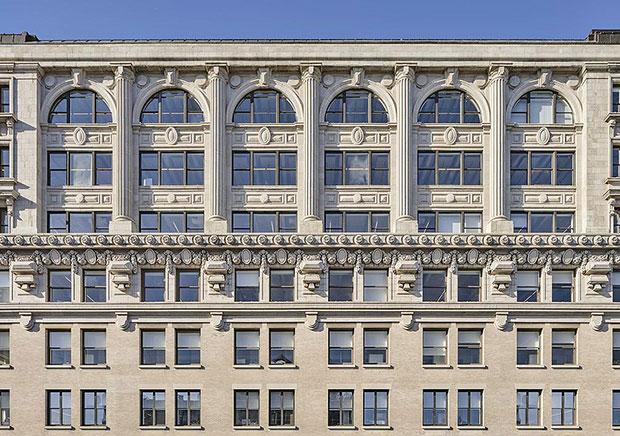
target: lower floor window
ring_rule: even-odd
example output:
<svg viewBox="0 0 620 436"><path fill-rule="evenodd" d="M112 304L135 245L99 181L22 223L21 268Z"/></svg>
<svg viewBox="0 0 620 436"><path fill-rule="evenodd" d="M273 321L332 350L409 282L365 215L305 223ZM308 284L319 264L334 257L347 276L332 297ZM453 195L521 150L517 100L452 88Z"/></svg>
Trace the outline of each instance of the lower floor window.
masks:
<svg viewBox="0 0 620 436"><path fill-rule="evenodd" d="M517 395L516 426L538 426L540 421L540 396L541 392L537 390L518 390Z"/></svg>
<svg viewBox="0 0 620 436"><path fill-rule="evenodd" d="M458 393L458 426L482 426L482 391L476 390L460 390Z"/></svg>
<svg viewBox="0 0 620 436"><path fill-rule="evenodd" d="M514 233L574 233L574 228L573 222L574 220L574 214L571 212L512 212L511 217L514 227Z"/></svg>
<svg viewBox="0 0 620 436"><path fill-rule="evenodd" d="M620 390L615 390L617 391L613 391L612 398L612 426L620 426ZM2 407L1 401L2 397L0 395L0 407ZM7 408L8 410L8 405ZM0 409L3 410L5 409Z"/></svg>
<svg viewBox="0 0 620 436"><path fill-rule="evenodd" d="M0 426L10 426L10 392L7 390L2 390L0 393Z"/></svg>
<svg viewBox="0 0 620 436"><path fill-rule="evenodd" d="M338 211L326 211L324 226L325 232L340 232L355 233L378 232L389 232L389 212L380 211L374 212Z"/></svg>
<svg viewBox="0 0 620 436"><path fill-rule="evenodd" d="M47 426L67 426L71 425L71 391L51 391L47 391Z"/></svg>
<svg viewBox="0 0 620 436"><path fill-rule="evenodd" d="M447 425L447 403L448 391L442 390L425 390L423 393L423 426L443 426Z"/></svg>
<svg viewBox="0 0 620 436"><path fill-rule="evenodd" d="M235 391L234 395L235 407L234 425L242 427L245 426L259 426L259 391Z"/></svg>
<svg viewBox="0 0 620 436"><path fill-rule="evenodd" d="M290 233L297 231L297 214L294 212L233 212L232 217L232 232L237 233L273 233L275 232Z"/></svg>
<svg viewBox="0 0 620 436"><path fill-rule="evenodd" d="M560 390L556 391L552 391L552 426L571 426L575 425L576 403L576 391L570 390Z"/></svg>
<svg viewBox="0 0 620 436"><path fill-rule="evenodd" d="M364 392L364 426L388 426L388 390L368 390Z"/></svg>
<svg viewBox="0 0 620 436"><path fill-rule="evenodd" d="M328 419L328 426L349 426L353 425L353 391L343 391L329 390Z"/></svg>
<svg viewBox="0 0 620 436"><path fill-rule="evenodd" d="M165 426L165 391L141 391L141 426L151 427L152 426Z"/></svg>
<svg viewBox="0 0 620 436"><path fill-rule="evenodd" d="M269 405L270 409L269 414L269 426L294 426L294 391L270 391Z"/></svg>
<svg viewBox="0 0 620 436"><path fill-rule="evenodd" d="M200 425L200 416L201 410L200 405L201 401L200 396L200 391L176 391L176 413L175 426L196 426Z"/></svg>
<svg viewBox="0 0 620 436"><path fill-rule="evenodd" d="M418 214L418 224L419 232L426 233L482 233L482 214L479 212L448 212L420 211Z"/></svg>
<svg viewBox="0 0 620 436"><path fill-rule="evenodd" d="M102 426L106 425L106 391L82 391L82 426Z"/></svg>
<svg viewBox="0 0 620 436"><path fill-rule="evenodd" d="M202 233L204 230L204 217L203 212L141 212L139 216L139 231L143 233Z"/></svg>

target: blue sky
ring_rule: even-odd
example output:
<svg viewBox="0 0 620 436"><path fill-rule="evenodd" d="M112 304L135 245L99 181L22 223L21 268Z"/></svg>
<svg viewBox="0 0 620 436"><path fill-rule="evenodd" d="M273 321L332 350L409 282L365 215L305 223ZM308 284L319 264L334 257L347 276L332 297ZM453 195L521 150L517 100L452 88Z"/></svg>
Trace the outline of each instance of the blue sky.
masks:
<svg viewBox="0 0 620 436"><path fill-rule="evenodd" d="M43 39L176 38L532 38L584 38L591 28L620 28L620 0L369 0L263 0L0 0L0 13L3 17L0 33L15 33L27 30Z"/></svg>

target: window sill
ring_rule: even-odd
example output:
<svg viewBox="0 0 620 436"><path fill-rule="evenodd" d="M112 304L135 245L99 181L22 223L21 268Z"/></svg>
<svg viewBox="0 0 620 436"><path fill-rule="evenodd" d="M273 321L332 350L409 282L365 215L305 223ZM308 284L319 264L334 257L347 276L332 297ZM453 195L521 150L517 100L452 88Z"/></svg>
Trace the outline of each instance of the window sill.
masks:
<svg viewBox="0 0 620 436"><path fill-rule="evenodd" d="M10 370L14 369L12 365L10 364L2 364L4 365L0 365L0 370ZM0 428L2 428L1 426Z"/></svg>
<svg viewBox="0 0 620 436"><path fill-rule="evenodd" d="M545 430L548 429L544 426L521 426L517 425L516 428L518 430Z"/></svg>
<svg viewBox="0 0 620 436"><path fill-rule="evenodd" d="M328 368L337 369L357 369L358 367L357 365L353 364L328 364Z"/></svg>
<svg viewBox="0 0 620 436"><path fill-rule="evenodd" d="M551 368L554 369L582 369L581 365L569 364L571 365L551 365Z"/></svg>
<svg viewBox="0 0 620 436"><path fill-rule="evenodd" d="M459 369L488 369L488 366L484 364L461 364L456 366Z"/></svg>
<svg viewBox="0 0 620 436"><path fill-rule="evenodd" d="M141 364L139 367L141 369L160 369L158 370L165 369L169 369L168 365L164 364L148 365Z"/></svg>
<svg viewBox="0 0 620 436"><path fill-rule="evenodd" d="M168 427L165 425L157 425L155 426L139 426L139 429L142 430L168 430Z"/></svg>
<svg viewBox="0 0 620 436"><path fill-rule="evenodd" d="M533 365L517 364L516 367L518 369L545 369L547 368L546 365L538 364Z"/></svg>
<svg viewBox="0 0 620 436"><path fill-rule="evenodd" d="M299 367L295 364L270 364L267 366L271 369L299 369Z"/></svg>
<svg viewBox="0 0 620 436"><path fill-rule="evenodd" d="M357 427L353 425L346 425L341 426L327 426L328 430L357 430Z"/></svg>
<svg viewBox="0 0 620 436"><path fill-rule="evenodd" d="M614 365L612 365L612 369L619 370L620 370L620 365L616 364ZM620 428L620 426L616 426L619 428Z"/></svg>
<svg viewBox="0 0 620 436"><path fill-rule="evenodd" d="M0 426L0 431L5 430L13 430L13 427L9 425L8 426L2 425L4 426Z"/></svg>
<svg viewBox="0 0 620 436"><path fill-rule="evenodd" d="M106 364L98 364L92 365L86 364L82 364L81 366L80 364L80 369L92 369L107 370L111 368Z"/></svg>
<svg viewBox="0 0 620 436"><path fill-rule="evenodd" d="M267 428L271 431L285 430L299 430L299 428L297 426L293 425L292 426L288 425L284 425L282 426L270 426Z"/></svg>
<svg viewBox="0 0 620 436"><path fill-rule="evenodd" d="M422 368L427 369L451 369L453 368L452 365L446 364L437 365L433 364L424 364L423 363ZM435 427L430 427L433 428Z"/></svg>
<svg viewBox="0 0 620 436"><path fill-rule="evenodd" d="M203 429L205 428L200 425L192 425L188 426L175 426L174 429L179 431L183 431L186 430L190 431L195 430L193 431L198 431L205 430Z"/></svg>
<svg viewBox="0 0 620 436"><path fill-rule="evenodd" d="M550 428L553 430L579 430L583 429L578 425L564 426L556 426L552 425Z"/></svg>
<svg viewBox="0 0 620 436"><path fill-rule="evenodd" d="M390 364L365 364L364 363L363 368L368 369L393 369L393 366Z"/></svg>
<svg viewBox="0 0 620 436"><path fill-rule="evenodd" d="M476 430L487 430L489 429L485 426L457 426L457 428L459 431Z"/></svg>
<svg viewBox="0 0 620 436"><path fill-rule="evenodd" d="M74 369L74 366L70 364L66 364L68 365L45 365L45 368L48 369Z"/></svg>
<svg viewBox="0 0 620 436"><path fill-rule="evenodd" d="M47 425L43 427L46 430L74 430L74 427L70 425L65 425L51 426Z"/></svg>
<svg viewBox="0 0 620 436"><path fill-rule="evenodd" d="M195 364L183 365L175 364L173 367L176 369L204 369L204 366L201 364Z"/></svg>
<svg viewBox="0 0 620 436"><path fill-rule="evenodd" d="M452 430L452 427L448 425L444 425L442 426L436 425L438 426L423 426L421 427L425 430Z"/></svg>
<svg viewBox="0 0 620 436"><path fill-rule="evenodd" d="M233 426L233 430L262 430L263 428L259 425L255 425L251 426Z"/></svg>
<svg viewBox="0 0 620 436"><path fill-rule="evenodd" d="M263 366L259 364L243 365L238 364L235 364L234 363L233 368L238 369L263 369Z"/></svg>
<svg viewBox="0 0 620 436"><path fill-rule="evenodd" d="M393 430L393 428L391 426L387 425L376 425L374 426L363 426L362 428L365 430L382 430L384 431L389 430Z"/></svg>
<svg viewBox="0 0 620 436"><path fill-rule="evenodd" d="M79 427L81 431L82 430L86 430L84 431L91 430L109 430L109 427L105 425L96 425L89 426L83 425Z"/></svg>

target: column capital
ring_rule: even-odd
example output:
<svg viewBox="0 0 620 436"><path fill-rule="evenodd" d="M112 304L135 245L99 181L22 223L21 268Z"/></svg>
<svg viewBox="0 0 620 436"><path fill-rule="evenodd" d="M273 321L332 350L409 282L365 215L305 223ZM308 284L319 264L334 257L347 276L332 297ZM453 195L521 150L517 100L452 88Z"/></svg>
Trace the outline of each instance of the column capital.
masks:
<svg viewBox="0 0 620 436"><path fill-rule="evenodd" d="M228 66L224 64L216 64L212 65L207 65L208 78L209 82L214 80L219 79L227 80L228 76Z"/></svg>
<svg viewBox="0 0 620 436"><path fill-rule="evenodd" d="M415 76L415 64L395 64L395 80L400 81L406 79L412 80Z"/></svg>
<svg viewBox="0 0 620 436"><path fill-rule="evenodd" d="M490 82L502 79L504 80L507 79L509 72L507 65L498 64L494 64L489 67L488 78Z"/></svg>
<svg viewBox="0 0 620 436"><path fill-rule="evenodd" d="M302 81L306 82L311 79L320 80L321 76L321 69L319 64L310 64L308 65L301 65L300 68L302 71Z"/></svg>
<svg viewBox="0 0 620 436"><path fill-rule="evenodd" d="M133 81L135 77L132 64L116 64L115 67L115 79L118 81L122 80L126 80Z"/></svg>

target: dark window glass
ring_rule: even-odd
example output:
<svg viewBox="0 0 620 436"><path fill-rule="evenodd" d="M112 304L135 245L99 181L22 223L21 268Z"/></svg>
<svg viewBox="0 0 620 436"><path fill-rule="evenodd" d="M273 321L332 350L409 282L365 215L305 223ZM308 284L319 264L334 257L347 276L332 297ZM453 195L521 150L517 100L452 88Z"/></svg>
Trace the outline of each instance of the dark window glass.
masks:
<svg viewBox="0 0 620 436"><path fill-rule="evenodd" d="M244 302L255 302L259 301L260 290L259 281L259 271L255 270L242 270L240 271L236 271L235 276L235 301Z"/></svg>
<svg viewBox="0 0 620 436"><path fill-rule="evenodd" d="M418 224L419 232L426 233L434 233L437 231L436 226L436 216L434 212L418 212Z"/></svg>
<svg viewBox="0 0 620 436"><path fill-rule="evenodd" d="M552 271L552 302L572 302L573 278L573 273L570 271Z"/></svg>
<svg viewBox="0 0 620 436"><path fill-rule="evenodd" d="M325 152L325 186L346 185L389 185L389 153L379 152Z"/></svg>
<svg viewBox="0 0 620 436"><path fill-rule="evenodd" d="M49 390L46 395L47 403L46 425L51 427L56 426L71 426L71 391L55 391Z"/></svg>
<svg viewBox="0 0 620 436"><path fill-rule="evenodd" d="M612 426L620 426L620 390L614 390L612 394ZM616 106L615 112L618 112L618 108Z"/></svg>
<svg viewBox="0 0 620 436"><path fill-rule="evenodd" d="M237 330L235 333L235 365L259 365L259 330Z"/></svg>
<svg viewBox="0 0 620 436"><path fill-rule="evenodd" d="M92 271L86 270L83 275L84 289L83 302L105 302L106 300L107 289L106 282L106 275L105 271Z"/></svg>
<svg viewBox="0 0 620 436"><path fill-rule="evenodd" d="M331 365L341 365L352 364L353 338L353 330L329 330L329 339L328 362Z"/></svg>
<svg viewBox="0 0 620 436"><path fill-rule="evenodd" d="M141 365L165 365L165 330L141 330Z"/></svg>
<svg viewBox="0 0 620 436"><path fill-rule="evenodd" d="M97 152L95 155L95 185L112 185L112 153Z"/></svg>
<svg viewBox="0 0 620 436"><path fill-rule="evenodd" d="M462 271L464 272L458 272L458 302L473 302L480 301L480 272Z"/></svg>
<svg viewBox="0 0 620 436"><path fill-rule="evenodd" d="M280 302L293 301L294 299L295 285L294 286L295 270L270 270L270 301Z"/></svg>
<svg viewBox="0 0 620 436"><path fill-rule="evenodd" d="M478 108L470 97L462 91L456 90L445 90L436 92L427 98L421 106L418 116L418 123L480 123L480 116Z"/></svg>
<svg viewBox="0 0 620 436"><path fill-rule="evenodd" d="M290 365L294 363L294 331L272 330L270 333L270 365Z"/></svg>
<svg viewBox="0 0 620 436"><path fill-rule="evenodd" d="M436 174L436 152L418 152L418 185L432 185L436 184L435 176Z"/></svg>
<svg viewBox="0 0 620 436"><path fill-rule="evenodd" d="M294 417L294 391L274 391L270 391L269 406L269 426L273 427L282 426L294 426L295 422Z"/></svg>
<svg viewBox="0 0 620 436"><path fill-rule="evenodd" d="M10 93L9 86L5 85L1 86L0 87L0 112L3 113L8 113L10 110Z"/></svg>
<svg viewBox="0 0 620 436"><path fill-rule="evenodd" d="M447 425L447 403L448 391L443 391L423 390L423 426L443 426Z"/></svg>
<svg viewBox="0 0 620 436"><path fill-rule="evenodd" d="M510 158L510 175L511 185L515 186L520 185L528 185L528 152L512 152Z"/></svg>
<svg viewBox="0 0 620 436"><path fill-rule="evenodd" d="M354 233L377 232L385 232L389 231L389 213L379 212L325 212L325 221L324 226L326 232L345 232Z"/></svg>
<svg viewBox="0 0 620 436"><path fill-rule="evenodd" d="M612 177L619 177L620 175L620 147L613 147L612 152Z"/></svg>
<svg viewBox="0 0 620 436"><path fill-rule="evenodd" d="M539 291L539 271L518 271L515 276L516 280L516 294L518 302L534 302L538 301Z"/></svg>
<svg viewBox="0 0 620 436"><path fill-rule="evenodd" d="M385 365L388 361L388 330L364 330L364 365Z"/></svg>
<svg viewBox="0 0 620 436"><path fill-rule="evenodd" d="M255 123L262 124L285 123L292 123L296 122L296 116L292 105L288 99L279 92L274 90L256 90L246 95L238 104L233 114L233 123Z"/></svg>
<svg viewBox="0 0 620 436"><path fill-rule="evenodd" d="M329 105L325 117L325 121L331 123L388 123L387 111L380 99L368 91L364 90L346 90L335 97Z"/></svg>
<svg viewBox="0 0 620 436"><path fill-rule="evenodd" d="M242 391L236 390L234 393L235 402L234 407L235 407L234 426L238 427L255 426L259 426L259 391Z"/></svg>
<svg viewBox="0 0 620 436"><path fill-rule="evenodd" d="M297 214L293 212L233 212L232 217L232 231L235 233L247 233L251 232L258 233L293 232L297 231Z"/></svg>
<svg viewBox="0 0 620 436"><path fill-rule="evenodd" d="M203 123L203 114L199 104L195 98L185 91L181 90L165 90L159 92L150 98L145 105L141 113L140 122L145 123L167 123L171 124L188 123Z"/></svg>
<svg viewBox="0 0 620 436"><path fill-rule="evenodd" d="M199 365L201 360L200 334L200 330L176 330L176 353L175 360L177 365Z"/></svg>
<svg viewBox="0 0 620 436"><path fill-rule="evenodd" d="M97 391L82 391L82 407L81 416L83 426L106 426L106 391L99 390Z"/></svg>
<svg viewBox="0 0 620 436"><path fill-rule="evenodd" d="M145 233L202 233L204 230L204 216L202 212L140 212L140 232Z"/></svg>
<svg viewBox="0 0 620 436"><path fill-rule="evenodd" d="M612 90L612 106L611 111L616 113L620 111L620 87L616 86L614 86ZM7 90L7 95L8 93L8 88L6 88Z"/></svg>
<svg viewBox="0 0 620 436"><path fill-rule="evenodd" d="M423 301L430 302L441 302L446 301L446 275L445 271L424 271L422 279L422 293Z"/></svg>
<svg viewBox="0 0 620 436"><path fill-rule="evenodd" d="M82 365L104 365L106 362L106 334L105 330L84 330L82 333Z"/></svg>
<svg viewBox="0 0 620 436"><path fill-rule="evenodd" d="M438 157L438 185L460 185L460 170L461 166L460 159L460 153L440 153Z"/></svg>
<svg viewBox="0 0 620 436"><path fill-rule="evenodd" d="M366 390L364 393L364 426L387 426L389 422L388 419L388 390Z"/></svg>
<svg viewBox="0 0 620 436"><path fill-rule="evenodd" d="M166 410L165 405L165 391L141 391L141 418L140 425L145 427L156 426L165 426L165 421Z"/></svg>
<svg viewBox="0 0 620 436"><path fill-rule="evenodd" d="M195 302L199 301L199 285L200 271L179 271L177 274L177 301L182 302Z"/></svg>
<svg viewBox="0 0 620 436"><path fill-rule="evenodd" d="M552 153L536 152L538 153L531 153L531 185L551 185L552 181Z"/></svg>
<svg viewBox="0 0 620 436"><path fill-rule="evenodd" d="M328 401L328 426L332 427L341 426L349 426L353 425L353 391L340 391L330 390L328 393L329 400Z"/></svg>
<svg viewBox="0 0 620 436"><path fill-rule="evenodd" d="M482 330L465 330L463 329L458 331L458 365L478 365L482 363Z"/></svg>
<svg viewBox="0 0 620 436"><path fill-rule="evenodd" d="M104 100L92 91L86 90L73 90L64 94L55 102L49 115L48 122L54 124L61 124L65 123L78 124L105 123L112 123L112 118L111 111Z"/></svg>
<svg viewBox="0 0 620 436"><path fill-rule="evenodd" d="M204 154L201 152L140 152L140 182L142 186L161 185L202 185L204 182Z"/></svg>
<svg viewBox="0 0 620 436"><path fill-rule="evenodd" d="M537 233L549 233L553 232L553 213L540 212L530 213L530 232Z"/></svg>
<svg viewBox="0 0 620 436"><path fill-rule="evenodd" d="M328 286L329 284L328 299L330 301L352 301L353 297L353 272L350 270L329 270L329 279Z"/></svg>
<svg viewBox="0 0 620 436"><path fill-rule="evenodd" d="M0 330L0 365L6 366L10 365L11 360L10 359L10 332L7 330Z"/></svg>
<svg viewBox="0 0 620 436"><path fill-rule="evenodd" d="M144 271L142 278L143 281L142 286L142 301L147 302L161 302L165 301L165 273L162 271Z"/></svg>
<svg viewBox="0 0 620 436"><path fill-rule="evenodd" d="M552 365L574 365L576 357L576 331L572 330L552 330Z"/></svg>
<svg viewBox="0 0 620 436"><path fill-rule="evenodd" d="M482 173L482 154L478 152L418 152L418 185L480 185Z"/></svg>
<svg viewBox="0 0 620 436"><path fill-rule="evenodd" d="M10 168L10 152L8 147L0 147L0 177L11 177Z"/></svg>
<svg viewBox="0 0 620 436"><path fill-rule="evenodd" d="M71 271L50 271L48 276L49 280L48 291L48 301L53 302L69 302L72 300L71 277Z"/></svg>
<svg viewBox="0 0 620 436"><path fill-rule="evenodd" d="M48 352L47 365L71 365L71 332L63 330L50 330L47 332Z"/></svg>

